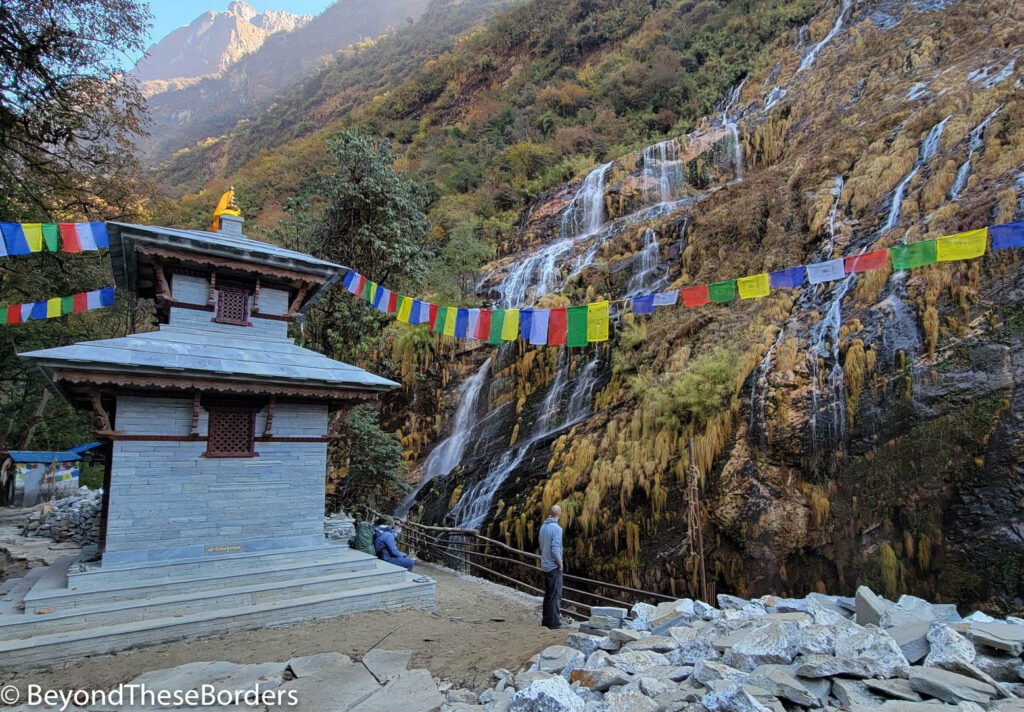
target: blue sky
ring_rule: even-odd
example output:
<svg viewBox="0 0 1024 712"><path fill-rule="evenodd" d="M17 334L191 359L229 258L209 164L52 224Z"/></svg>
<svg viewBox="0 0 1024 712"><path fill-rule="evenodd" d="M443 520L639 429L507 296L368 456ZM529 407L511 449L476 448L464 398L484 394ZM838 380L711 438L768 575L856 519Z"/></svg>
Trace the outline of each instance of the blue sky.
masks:
<svg viewBox="0 0 1024 712"><path fill-rule="evenodd" d="M151 0L150 4L153 24L148 44L154 43L176 28L190 23L197 17L208 10L223 12L231 0ZM318 14L331 4L333 0L272 0L268 3L261 0L246 0L249 4L261 12L268 9L289 11L294 14Z"/></svg>

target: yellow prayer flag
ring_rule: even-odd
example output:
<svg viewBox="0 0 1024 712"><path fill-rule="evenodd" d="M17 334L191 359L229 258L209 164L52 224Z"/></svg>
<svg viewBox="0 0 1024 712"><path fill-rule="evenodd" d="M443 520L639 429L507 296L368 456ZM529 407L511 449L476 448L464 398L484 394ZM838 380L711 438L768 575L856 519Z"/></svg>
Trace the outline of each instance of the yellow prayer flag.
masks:
<svg viewBox="0 0 1024 712"><path fill-rule="evenodd" d="M22 226L26 241L32 253L41 252L43 243L42 228L42 223L23 223Z"/></svg>
<svg viewBox="0 0 1024 712"><path fill-rule="evenodd" d="M609 301L602 301L588 304L587 315L587 342L594 342L607 341L609 337Z"/></svg>
<svg viewBox="0 0 1024 712"><path fill-rule="evenodd" d="M516 340L518 337L520 314L518 309L506 309L504 319L502 326L501 336L502 340L509 341Z"/></svg>
<svg viewBox="0 0 1024 712"><path fill-rule="evenodd" d="M770 278L768 272L750 276L737 279L737 283L740 299L762 298L769 295L770 291Z"/></svg>
<svg viewBox="0 0 1024 712"><path fill-rule="evenodd" d="M981 229L948 236L937 238L937 261L951 261L976 258L981 256L985 253L987 245L988 228Z"/></svg>
<svg viewBox="0 0 1024 712"><path fill-rule="evenodd" d="M375 300L378 287L377 283L373 282L369 282L369 299L367 300L369 304L373 305Z"/></svg>
<svg viewBox="0 0 1024 712"><path fill-rule="evenodd" d="M59 298L52 298L47 300L46 305L47 303L46 317L49 318L62 316L62 300Z"/></svg>
<svg viewBox="0 0 1024 712"><path fill-rule="evenodd" d="M408 324L410 318L412 305L414 300L408 297L403 297L397 316L398 321Z"/></svg>
<svg viewBox="0 0 1024 712"><path fill-rule="evenodd" d="M445 308L446 312L445 320L443 330L443 334L449 336L454 336L456 326L457 308L449 306Z"/></svg>

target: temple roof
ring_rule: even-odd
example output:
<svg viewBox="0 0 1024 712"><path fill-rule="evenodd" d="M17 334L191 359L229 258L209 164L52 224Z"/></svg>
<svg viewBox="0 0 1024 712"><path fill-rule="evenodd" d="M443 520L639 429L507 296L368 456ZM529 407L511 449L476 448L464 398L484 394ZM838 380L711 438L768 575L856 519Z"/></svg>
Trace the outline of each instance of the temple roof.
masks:
<svg viewBox="0 0 1024 712"><path fill-rule="evenodd" d="M349 390L384 392L400 385L359 368L295 345L291 339L248 335L243 339L225 339L224 333L193 326L162 325L158 331L140 333L121 338L77 343L73 345L23 353L20 357L39 367L51 383L62 380L55 372L64 370L90 374L87 381L127 385L153 383L172 386L174 382L191 383L194 388L205 380L235 384L232 389L240 392L265 390L259 385L274 384L344 391Z"/></svg>

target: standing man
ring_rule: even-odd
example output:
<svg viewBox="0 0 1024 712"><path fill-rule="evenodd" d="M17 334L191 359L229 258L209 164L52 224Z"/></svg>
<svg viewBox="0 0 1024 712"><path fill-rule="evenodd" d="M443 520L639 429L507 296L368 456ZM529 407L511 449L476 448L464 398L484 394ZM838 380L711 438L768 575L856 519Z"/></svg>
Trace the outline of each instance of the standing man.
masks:
<svg viewBox="0 0 1024 712"><path fill-rule="evenodd" d="M541 526L539 534L541 550L541 568L543 572L545 583L543 606L542 625L550 629L558 629L562 627L559 612L562 594L563 564L562 529L558 523L561 515L560 505L553 505L549 511L549 516Z"/></svg>

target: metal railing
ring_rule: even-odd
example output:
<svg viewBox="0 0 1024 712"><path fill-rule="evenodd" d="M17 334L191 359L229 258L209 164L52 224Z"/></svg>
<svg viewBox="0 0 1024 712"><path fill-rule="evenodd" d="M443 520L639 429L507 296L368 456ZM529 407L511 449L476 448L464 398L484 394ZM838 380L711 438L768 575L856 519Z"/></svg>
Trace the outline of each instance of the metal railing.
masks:
<svg viewBox="0 0 1024 712"><path fill-rule="evenodd" d="M427 525L396 518L399 530L398 542L419 559L438 564L463 573L477 575L532 594L543 595L543 572L537 564L541 557L537 554L520 550L501 542L484 536L475 530ZM677 597L594 579L563 573L563 614L580 619L589 618L591 606L602 605L620 606L629 609L636 601L674 601ZM367 506L362 506L366 518L372 521L383 514Z"/></svg>

